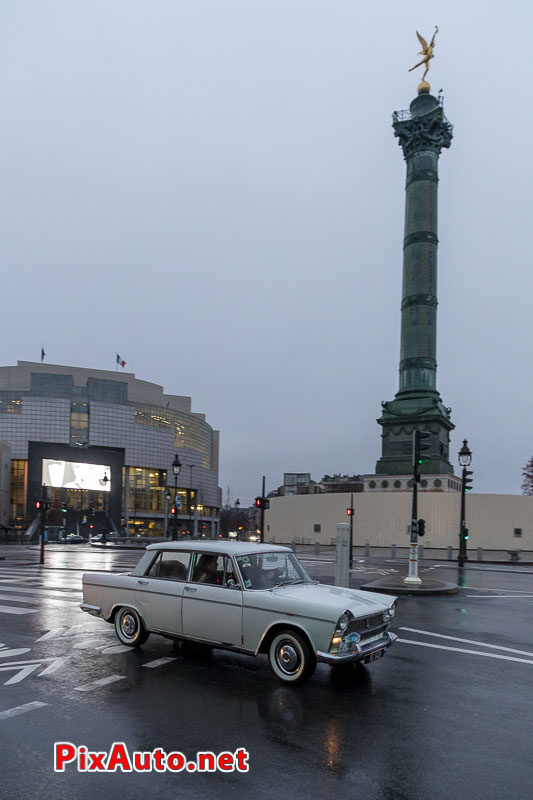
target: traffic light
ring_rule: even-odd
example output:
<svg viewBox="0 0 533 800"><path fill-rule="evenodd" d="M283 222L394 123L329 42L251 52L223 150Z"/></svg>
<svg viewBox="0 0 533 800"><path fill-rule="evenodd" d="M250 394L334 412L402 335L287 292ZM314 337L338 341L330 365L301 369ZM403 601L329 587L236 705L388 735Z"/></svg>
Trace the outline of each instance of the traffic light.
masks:
<svg viewBox="0 0 533 800"><path fill-rule="evenodd" d="M61 513L64 514L68 513L67 512L67 507L66 503L62 503L61 509Z"/></svg>
<svg viewBox="0 0 533 800"><path fill-rule="evenodd" d="M176 513L176 509L177 508L173 507L171 509L171 515L175 515Z"/></svg>
<svg viewBox="0 0 533 800"><path fill-rule="evenodd" d="M426 522L425 519L419 519L418 522L418 536L421 537L425 535L425 526Z"/></svg>
<svg viewBox="0 0 533 800"><path fill-rule="evenodd" d="M470 537L468 528L463 528L463 538L464 540L468 540Z"/></svg>
<svg viewBox="0 0 533 800"><path fill-rule="evenodd" d="M42 501L38 500L36 501L35 502L35 507L37 510L41 510L43 506L43 505Z"/></svg>
<svg viewBox="0 0 533 800"><path fill-rule="evenodd" d="M354 512L354 508L350 507L346 509L346 512L348 516L353 516Z"/></svg>
<svg viewBox="0 0 533 800"><path fill-rule="evenodd" d="M256 497L254 503L255 501L255 504L256 508L261 509L263 508L263 498L261 497Z"/></svg>
<svg viewBox="0 0 533 800"><path fill-rule="evenodd" d="M418 521L414 519L411 522L410 531L411 535L416 535L418 531Z"/></svg>
<svg viewBox="0 0 533 800"><path fill-rule="evenodd" d="M473 479L467 476L473 475L473 471L465 469L463 469L463 487L465 492L471 491L473 487L472 485Z"/></svg>
<svg viewBox="0 0 533 800"><path fill-rule="evenodd" d="M421 453L426 450L430 449L431 445L423 441L431 436L430 432L417 430L414 432L413 443L413 470L415 479L418 483L420 481L419 466L420 465L429 459L421 457Z"/></svg>

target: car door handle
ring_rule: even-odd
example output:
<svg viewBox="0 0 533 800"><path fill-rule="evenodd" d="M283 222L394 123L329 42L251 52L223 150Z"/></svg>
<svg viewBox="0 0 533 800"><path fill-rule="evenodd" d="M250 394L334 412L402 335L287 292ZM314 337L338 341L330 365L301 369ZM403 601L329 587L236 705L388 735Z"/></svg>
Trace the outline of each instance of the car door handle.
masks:
<svg viewBox="0 0 533 800"><path fill-rule="evenodd" d="M186 585L185 588L186 591L195 592L197 591L197 587L190 586Z"/></svg>
<svg viewBox="0 0 533 800"><path fill-rule="evenodd" d="M138 584L144 585L148 585L149 582L145 580L138 580Z"/></svg>

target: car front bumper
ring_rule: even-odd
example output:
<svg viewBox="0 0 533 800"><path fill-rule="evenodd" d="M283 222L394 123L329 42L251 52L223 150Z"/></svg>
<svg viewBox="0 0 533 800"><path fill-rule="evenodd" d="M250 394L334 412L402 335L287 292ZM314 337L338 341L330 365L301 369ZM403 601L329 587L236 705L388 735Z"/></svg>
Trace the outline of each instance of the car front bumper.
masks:
<svg viewBox="0 0 533 800"><path fill-rule="evenodd" d="M316 655L319 662L325 663L331 665L337 665L361 661L379 650L383 650L391 646L399 636L391 632L386 632L384 636L367 644L356 644L354 648L351 652L335 653L329 653L317 651Z"/></svg>

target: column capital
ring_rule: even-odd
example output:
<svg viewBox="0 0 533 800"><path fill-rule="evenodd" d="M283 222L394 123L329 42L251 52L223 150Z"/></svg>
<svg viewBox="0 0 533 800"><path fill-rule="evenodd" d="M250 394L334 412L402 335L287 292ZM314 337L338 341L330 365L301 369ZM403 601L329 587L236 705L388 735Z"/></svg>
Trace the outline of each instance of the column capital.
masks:
<svg viewBox="0 0 533 800"><path fill-rule="evenodd" d="M393 112L393 124L394 134L398 139L406 160L415 152L421 150L431 150L439 156L442 148L450 148L453 135L453 126L445 117L443 108L438 99L428 94L422 94L412 102L409 111Z"/></svg>

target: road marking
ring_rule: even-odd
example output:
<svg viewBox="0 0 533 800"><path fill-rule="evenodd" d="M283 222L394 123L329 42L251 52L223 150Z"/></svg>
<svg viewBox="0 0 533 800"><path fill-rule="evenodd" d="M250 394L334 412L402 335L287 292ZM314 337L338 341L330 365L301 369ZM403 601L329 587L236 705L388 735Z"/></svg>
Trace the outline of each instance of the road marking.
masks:
<svg viewBox="0 0 533 800"><path fill-rule="evenodd" d="M73 645L73 649L80 650L102 647L107 647L110 642L104 641L100 638L101 639L93 639L86 641L81 642L77 644Z"/></svg>
<svg viewBox="0 0 533 800"><path fill-rule="evenodd" d="M64 663L68 661L69 657L65 656L66 657L61 657L55 658L49 666L39 674L38 678L39 677L50 674L54 672L61 667Z"/></svg>
<svg viewBox="0 0 533 800"><path fill-rule="evenodd" d="M170 657L165 657L149 662L142 664L142 667L155 668L164 664L169 663L176 660L176 658Z"/></svg>
<svg viewBox="0 0 533 800"><path fill-rule="evenodd" d="M0 613L17 614L22 614L37 613L37 609L25 609L16 607L12 607L4 606L0 605Z"/></svg>
<svg viewBox="0 0 533 800"><path fill-rule="evenodd" d="M32 648L19 648L15 649L0 649L0 658L8 657L12 657L23 654L30 651Z"/></svg>
<svg viewBox="0 0 533 800"><path fill-rule="evenodd" d="M475 655L519 662L533 664L533 660L524 659L492 653L486 653L470 649L449 647L442 645L399 638L397 642L433 648L438 649L442 649L454 652L458 652Z"/></svg>
<svg viewBox="0 0 533 800"><path fill-rule="evenodd" d="M3 684L5 685L9 685L21 682L26 677L35 671L41 664L40 660L37 662L22 662L10 664L4 664L0 666L0 671L16 670L19 672Z"/></svg>
<svg viewBox="0 0 533 800"><path fill-rule="evenodd" d="M14 595L8 595L0 594L0 600L15 601L17 602L30 603L37 601L38 598L31 598L21 597Z"/></svg>
<svg viewBox="0 0 533 800"><path fill-rule="evenodd" d="M107 646L100 651L104 654L113 654L125 652L134 652L135 648L122 644Z"/></svg>
<svg viewBox="0 0 533 800"><path fill-rule="evenodd" d="M109 684L120 680L125 679L125 676L117 675L111 675L104 678L99 679L87 684L78 687L74 687L76 691L90 691L99 687L104 686Z"/></svg>
<svg viewBox="0 0 533 800"><path fill-rule="evenodd" d="M65 599L72 600L73 602L79 600L82 596L82 592L77 592L70 590L65 591L49 589L27 588L9 587L8 591L13 592L34 595L38 597L43 596L56 596Z"/></svg>
<svg viewBox="0 0 533 800"><path fill-rule="evenodd" d="M0 720L10 718L48 705L49 704L38 701L34 701L29 703L0 712Z"/></svg>
<svg viewBox="0 0 533 800"><path fill-rule="evenodd" d="M441 634L405 627L400 627L399 630L402 630L429 636L471 644L481 647L487 647L492 649L496 649L508 652L517 653L522 655L526 655L533 659L533 652L524 651L516 649L479 642L474 640L470 640Z"/></svg>

